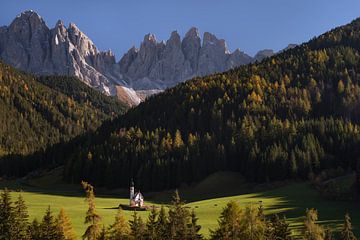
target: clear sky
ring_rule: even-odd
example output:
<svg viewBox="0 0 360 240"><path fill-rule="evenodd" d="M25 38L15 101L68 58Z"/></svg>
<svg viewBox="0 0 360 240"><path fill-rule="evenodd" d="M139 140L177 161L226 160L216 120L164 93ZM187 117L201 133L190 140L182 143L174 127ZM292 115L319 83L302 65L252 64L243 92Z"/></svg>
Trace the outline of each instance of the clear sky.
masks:
<svg viewBox="0 0 360 240"><path fill-rule="evenodd" d="M118 59L132 46L138 46L146 33L154 33L158 40L167 40L172 30L177 30L182 37L191 26L199 27L200 33L207 31L215 34L219 38L225 38L231 51L238 48L253 56L260 49L268 48L279 50L286 47L288 43L301 43L330 29L347 23L360 16L360 0L59 0L55 1L49 0L0 0L0 25L7 25L22 11L31 9L39 13L45 20L49 27L53 27L58 19L62 19L66 24L73 22L92 39L99 49L103 50L112 49Z"/></svg>

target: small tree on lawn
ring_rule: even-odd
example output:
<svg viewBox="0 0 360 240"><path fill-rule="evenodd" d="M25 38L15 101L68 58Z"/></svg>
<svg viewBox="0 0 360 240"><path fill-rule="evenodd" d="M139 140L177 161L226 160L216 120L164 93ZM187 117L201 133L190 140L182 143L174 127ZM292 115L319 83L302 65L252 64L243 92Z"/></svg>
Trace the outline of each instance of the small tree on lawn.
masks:
<svg viewBox="0 0 360 240"><path fill-rule="evenodd" d="M89 224L85 232L82 237L83 239L92 240L96 240L100 234L100 223L101 219L100 215L96 213L95 206L95 199L94 190L93 186L86 182L82 181L82 186L86 193L86 200L88 203L88 209L86 213L85 222L85 224Z"/></svg>

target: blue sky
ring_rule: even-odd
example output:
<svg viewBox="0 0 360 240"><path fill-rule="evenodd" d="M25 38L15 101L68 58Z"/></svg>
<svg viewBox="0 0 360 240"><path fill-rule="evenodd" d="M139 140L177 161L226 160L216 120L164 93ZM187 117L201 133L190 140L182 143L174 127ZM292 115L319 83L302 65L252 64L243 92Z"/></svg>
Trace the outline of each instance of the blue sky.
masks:
<svg viewBox="0 0 360 240"><path fill-rule="evenodd" d="M238 48L253 56L259 49L270 48L277 50L284 48L289 43L301 43L330 29L347 23L360 16L360 0L354 0L219 0L85 0L60 0L56 1L44 0L0 0L0 25L8 25L21 12L28 9L36 11L44 18L49 27L53 27L58 19L62 19L65 23L74 22L88 35L101 50L111 49L116 55L118 60L131 46L138 46L146 33L154 33L158 40L167 40L172 30L177 30L182 37L190 27L195 26L199 28L201 35L205 30L214 33L217 37L226 39L228 45L231 51Z"/></svg>

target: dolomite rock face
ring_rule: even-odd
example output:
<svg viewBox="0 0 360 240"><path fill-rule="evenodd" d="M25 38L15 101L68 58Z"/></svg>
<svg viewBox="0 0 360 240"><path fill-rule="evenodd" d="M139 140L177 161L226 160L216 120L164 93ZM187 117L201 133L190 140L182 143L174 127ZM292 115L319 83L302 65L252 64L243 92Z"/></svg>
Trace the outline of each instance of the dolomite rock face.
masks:
<svg viewBox="0 0 360 240"><path fill-rule="evenodd" d="M204 32L202 43L198 29L192 27L182 39L176 31L172 32L167 42L157 40L154 34L146 34L139 48L132 47L117 63L114 54L110 51L100 52L93 42L72 22L67 28L60 19L51 30L39 15L32 11L25 11L15 18L9 26L0 27L0 58L8 64L25 71L42 75L60 75L75 76L88 85L108 95L115 95L130 106L135 106L147 96L161 91L196 76L202 76L231 69L275 54L272 50L262 50L253 58L237 49L232 53L228 50L225 40L218 39L214 34Z"/></svg>

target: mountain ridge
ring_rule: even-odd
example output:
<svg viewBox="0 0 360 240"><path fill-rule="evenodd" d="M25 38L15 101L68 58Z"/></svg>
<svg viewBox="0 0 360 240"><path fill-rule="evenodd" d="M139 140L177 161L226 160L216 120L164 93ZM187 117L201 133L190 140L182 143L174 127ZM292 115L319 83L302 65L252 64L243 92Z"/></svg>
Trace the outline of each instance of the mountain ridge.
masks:
<svg viewBox="0 0 360 240"><path fill-rule="evenodd" d="M162 90L197 76L202 76L217 72L222 72L256 60L259 61L272 54L263 54L253 58L238 49L231 53L227 48L225 40L216 38L213 34L206 31L201 39L197 28L191 28L182 39L177 31L173 31L166 42L162 41L158 42L154 34L146 34L139 48L132 47L118 62L111 51L100 51L89 37L84 33L73 23L69 23L68 27L59 19L53 28L49 28L39 14L33 11L25 11L16 17L9 26L0 27L0 58L11 65L25 71L41 75L56 75L75 76L90 86L108 95L116 95L120 92L125 95L118 97L127 101L129 106L136 106L141 100L141 96L147 91L146 95L152 94L156 90ZM132 94L132 90L143 90L136 99Z"/></svg>

